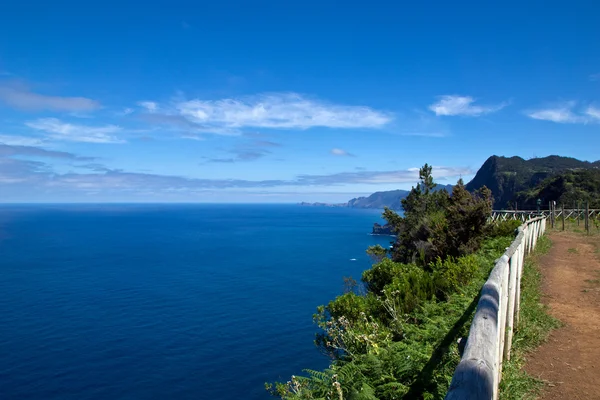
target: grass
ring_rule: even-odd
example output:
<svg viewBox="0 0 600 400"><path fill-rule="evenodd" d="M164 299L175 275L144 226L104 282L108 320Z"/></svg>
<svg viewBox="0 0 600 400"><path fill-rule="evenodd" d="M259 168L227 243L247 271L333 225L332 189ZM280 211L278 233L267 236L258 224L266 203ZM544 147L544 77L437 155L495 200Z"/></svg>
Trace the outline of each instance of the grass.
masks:
<svg viewBox="0 0 600 400"><path fill-rule="evenodd" d="M500 400L535 399L541 391L544 382L529 375L523 369L527 354L546 341L551 331L560 326L560 321L549 315L547 306L541 302L542 293L541 288L542 277L537 264L538 257L548 252L551 246L551 240L546 235L538 240L535 252L532 256L527 256L524 266L522 280L521 303L520 320L515 333L511 355L511 360L504 363L500 388Z"/></svg>
<svg viewBox="0 0 600 400"><path fill-rule="evenodd" d="M568 252L571 253L577 254L578 252L579 251L575 248L570 248L569 247Z"/></svg>
<svg viewBox="0 0 600 400"><path fill-rule="evenodd" d="M570 218L565 219L565 231L569 231L574 232L580 234L587 234L585 227L584 221L580 220L578 225L576 219ZM591 218L589 221L589 236L600 236L600 219L596 218ZM555 231L562 231L562 221L561 217L558 217L555 222L555 226L553 229ZM549 221L548 219L547 225L547 229L552 229Z"/></svg>

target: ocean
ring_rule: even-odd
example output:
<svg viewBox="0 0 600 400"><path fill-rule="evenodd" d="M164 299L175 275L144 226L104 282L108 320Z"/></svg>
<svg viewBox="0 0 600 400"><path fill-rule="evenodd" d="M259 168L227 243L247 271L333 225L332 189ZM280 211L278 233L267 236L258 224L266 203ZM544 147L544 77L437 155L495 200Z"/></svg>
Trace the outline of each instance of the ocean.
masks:
<svg viewBox="0 0 600 400"><path fill-rule="evenodd" d="M316 307L343 293L343 276L352 276L358 280L371 263L364 250L371 244L389 245L391 237L369 236L373 222L381 222L380 211L279 205L0 205L0 399L67 399L271 399L264 388L264 382L285 381L305 368L322 369L330 363L312 344L317 328L311 320Z"/></svg>

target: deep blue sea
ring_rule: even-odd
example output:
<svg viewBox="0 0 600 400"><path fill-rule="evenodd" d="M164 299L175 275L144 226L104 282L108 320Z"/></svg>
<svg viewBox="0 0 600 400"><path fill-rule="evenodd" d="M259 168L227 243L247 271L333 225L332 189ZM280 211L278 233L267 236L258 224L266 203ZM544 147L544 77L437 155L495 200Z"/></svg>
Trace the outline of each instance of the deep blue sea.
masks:
<svg viewBox="0 0 600 400"><path fill-rule="evenodd" d="M286 381L304 368L323 369L329 362L312 344L317 327L311 322L315 308L342 293L344 275L359 279L362 271L371 266L364 249L374 244L388 245L391 238L369 236L373 222L380 222L380 211L276 205L0 205L0 399L62 399L269 399L263 383L278 380Z"/></svg>

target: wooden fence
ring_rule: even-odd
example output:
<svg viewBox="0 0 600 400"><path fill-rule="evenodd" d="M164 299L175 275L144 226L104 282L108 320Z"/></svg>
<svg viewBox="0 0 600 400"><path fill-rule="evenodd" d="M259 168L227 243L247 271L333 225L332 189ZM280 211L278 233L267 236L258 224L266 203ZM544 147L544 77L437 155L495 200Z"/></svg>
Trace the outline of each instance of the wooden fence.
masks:
<svg viewBox="0 0 600 400"><path fill-rule="evenodd" d="M511 210L493 210L490 218L490 222L513 220L520 220L524 222L532 218L539 216L550 216L553 212L549 210L534 211L536 210L521 210L517 211ZM583 220L585 218L586 210L585 208L581 209L557 209L553 211L555 219L556 218L562 217L564 211L565 218L578 218ZM600 215L600 210L596 209L588 209L587 214L589 218Z"/></svg>
<svg viewBox="0 0 600 400"><path fill-rule="evenodd" d="M546 215L528 220L519 227L517 236L510 246L496 263L488 279L483 287L461 361L455 371L446 399L451 400L459 399L494 400L498 398L498 388L502 375L503 360L510 360L513 332L519 320L520 300L520 290L524 256L535 248L538 238L544 234L546 226Z"/></svg>

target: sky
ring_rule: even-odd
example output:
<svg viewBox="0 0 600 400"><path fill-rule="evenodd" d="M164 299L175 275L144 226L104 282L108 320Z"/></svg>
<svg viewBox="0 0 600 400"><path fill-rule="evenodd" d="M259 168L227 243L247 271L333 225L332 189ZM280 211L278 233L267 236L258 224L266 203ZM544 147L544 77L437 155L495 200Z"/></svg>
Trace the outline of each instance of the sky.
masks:
<svg viewBox="0 0 600 400"><path fill-rule="evenodd" d="M502 1L343 2L337 1L101 1L4 1L0 14L0 202L227 202L244 203L316 201L337 202L383 190L410 189L418 180L418 168L427 162L434 167L434 179L443 184L469 180L490 155L539 157L556 154L592 161L600 159L600 2L593 1Z"/></svg>

